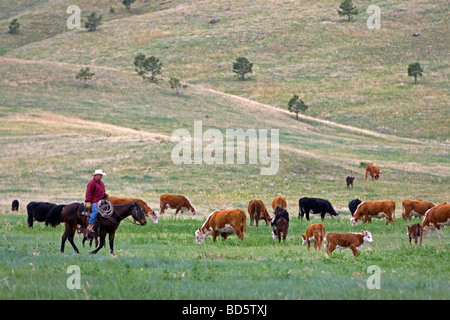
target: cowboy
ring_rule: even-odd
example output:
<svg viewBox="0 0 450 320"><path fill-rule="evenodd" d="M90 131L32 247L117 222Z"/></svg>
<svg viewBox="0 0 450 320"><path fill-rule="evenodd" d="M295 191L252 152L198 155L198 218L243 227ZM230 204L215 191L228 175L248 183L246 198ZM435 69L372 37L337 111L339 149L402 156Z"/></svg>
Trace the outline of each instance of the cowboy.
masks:
<svg viewBox="0 0 450 320"><path fill-rule="evenodd" d="M98 212L97 204L99 200L107 197L107 194L105 192L105 184L101 181L103 176L107 174L100 169L97 169L92 175L93 179L88 182L85 197L85 210L89 211L91 208L91 214L89 218L89 223L87 228L89 231L93 231L94 223L96 219Z"/></svg>

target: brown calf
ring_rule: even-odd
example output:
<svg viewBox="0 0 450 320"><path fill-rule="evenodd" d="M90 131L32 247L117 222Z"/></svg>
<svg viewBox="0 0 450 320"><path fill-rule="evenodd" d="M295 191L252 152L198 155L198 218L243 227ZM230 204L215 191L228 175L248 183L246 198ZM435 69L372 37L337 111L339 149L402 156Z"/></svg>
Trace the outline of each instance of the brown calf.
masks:
<svg viewBox="0 0 450 320"><path fill-rule="evenodd" d="M314 243L314 247L316 251L320 251L321 249L322 243L325 236L326 229L322 223L315 223L309 226L308 226L305 232L305 234L301 234L303 242L302 245L308 244L307 245L308 251L310 247L310 242L313 241Z"/></svg>
<svg viewBox="0 0 450 320"><path fill-rule="evenodd" d="M423 230L420 224L418 224L418 223L411 226L407 226L407 234L409 237L409 242L411 246L411 241L413 237L415 241L415 245L417 245L417 239L420 238L420 244L422 244L423 232Z"/></svg>
<svg viewBox="0 0 450 320"><path fill-rule="evenodd" d="M329 233L326 238L327 240L326 251L329 256L338 247L341 251L347 248L351 250L354 256L355 257L359 255L359 251L358 250L362 247L364 243L372 243L373 241L372 237L370 232L366 231L362 231L359 233Z"/></svg>
<svg viewBox="0 0 450 320"><path fill-rule="evenodd" d="M273 239L277 239L277 237L280 243L281 239L282 237L284 242L285 241L287 236L289 225L288 221L287 220L283 218L279 218L276 223L276 228L272 231L272 235Z"/></svg>
<svg viewBox="0 0 450 320"><path fill-rule="evenodd" d="M259 220L263 220L267 223L265 224L268 225L272 218L270 216L262 200L251 200L249 203L248 207L248 211L250 218L250 226L253 226L253 222L255 219L256 223L256 227L258 227L258 222Z"/></svg>
<svg viewBox="0 0 450 320"><path fill-rule="evenodd" d="M190 201L187 197L183 195L163 194L160 197L160 214L164 214L165 209L169 208L174 209L176 209L175 216L180 210L183 214L183 210L189 210L189 211L191 215L195 215L195 210Z"/></svg>
<svg viewBox="0 0 450 320"><path fill-rule="evenodd" d="M365 179L367 182L367 178L369 174L373 180L378 180L380 176L382 173L378 167L378 166L371 164L366 167L365 175Z"/></svg>
<svg viewBox="0 0 450 320"><path fill-rule="evenodd" d="M273 210L278 206L282 208L283 209L287 209L287 203L286 199L282 196L277 196L279 197L274 198L272 202L272 208Z"/></svg>

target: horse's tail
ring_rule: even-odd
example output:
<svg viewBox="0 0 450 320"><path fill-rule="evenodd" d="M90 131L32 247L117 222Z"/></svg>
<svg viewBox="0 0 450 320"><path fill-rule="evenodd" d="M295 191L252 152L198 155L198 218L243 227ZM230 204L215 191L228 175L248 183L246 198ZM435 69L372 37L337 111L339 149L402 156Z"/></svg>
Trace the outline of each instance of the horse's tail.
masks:
<svg viewBox="0 0 450 320"><path fill-rule="evenodd" d="M55 227L61 223L62 221L63 223L62 215L62 211L65 206L66 205L56 205L47 215L45 221L45 225L48 226L49 224L53 227Z"/></svg>

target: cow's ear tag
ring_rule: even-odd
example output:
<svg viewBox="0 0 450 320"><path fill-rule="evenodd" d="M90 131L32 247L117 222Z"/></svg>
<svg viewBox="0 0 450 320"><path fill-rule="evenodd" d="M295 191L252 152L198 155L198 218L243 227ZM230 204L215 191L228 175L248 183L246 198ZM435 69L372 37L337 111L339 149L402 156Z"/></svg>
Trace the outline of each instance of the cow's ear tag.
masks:
<svg viewBox="0 0 450 320"><path fill-rule="evenodd" d="M361 235L364 236L364 231L363 232L362 230Z"/></svg>

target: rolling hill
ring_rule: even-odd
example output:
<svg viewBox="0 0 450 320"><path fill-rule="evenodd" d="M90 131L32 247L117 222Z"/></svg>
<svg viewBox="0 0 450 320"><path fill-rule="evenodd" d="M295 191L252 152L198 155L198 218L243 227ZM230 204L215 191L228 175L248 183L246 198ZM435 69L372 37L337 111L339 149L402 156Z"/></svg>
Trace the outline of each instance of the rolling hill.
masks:
<svg viewBox="0 0 450 320"><path fill-rule="evenodd" d="M0 299L446 299L448 295L448 230L443 231L443 239L425 239L423 246L409 246L405 230L407 223L400 216L403 199L419 198L437 203L449 200L450 165L448 80L449 76L448 1L410 1L384 0L377 2L381 10L381 30L368 30L366 26L368 1L355 1L361 12L352 23L346 23L335 13L340 1L136 1L128 12L118 0L76 1L82 11L82 25L91 11L103 14L103 23L96 32L66 29L67 8L73 1L0 0L0 178L0 275ZM171 210L160 218L160 223L140 227L123 222L118 233L115 257L109 257L106 249L93 257L83 247L81 256L58 252L63 226L52 229L37 223L33 229L26 228L25 215L28 201L74 202L83 200L86 184L97 167L108 174L103 180L110 195L142 198L157 211L161 193L187 194L198 212L193 218L185 213L173 218ZM291 221L287 243L273 242L269 227L250 228L243 243L235 237L214 243L209 239L202 245L194 244L194 231L212 210L231 207L246 209L250 199L261 199L268 205L278 194L287 197ZM325 218L326 232L352 232L366 227L373 233L374 243L364 248L356 260L350 252L334 252L332 257L302 247L299 236L310 222L296 219L299 196L327 198L340 214L338 219ZM386 227L383 220L356 227L349 225L347 203L357 197L362 200L390 199L396 202L396 222ZM200 133L203 137L202 152L217 143L219 153L233 152L233 164L207 164L204 156L198 165L193 154L187 163L177 165L172 158L180 140L170 138L177 129L189 133L193 153ZM270 150L271 157L279 151L278 173L261 176L261 168L269 166L259 152L256 163L250 163L251 142L240 150L237 141L254 129L259 140L264 129L279 131L279 147ZM143 79L134 71L133 58L138 53L157 56L164 63L161 78L156 84ZM247 56L255 65L249 80L239 82L230 69L237 56ZM286 108L291 95L298 94L310 108L298 120ZM68 290L66 267L75 264L82 270L81 290ZM382 290L367 289L368 267L375 265L381 269ZM418 61L425 68L417 86L407 75L407 64ZM364 181L364 167L375 162L383 172L379 181ZM74 77L83 66L96 73L87 89ZM178 96L167 83L170 77L177 77L187 86ZM16 17L22 26L18 35L7 34L8 24ZM19 215L9 212L12 199L20 199ZM227 129L236 133L236 143L226 146ZM355 176L354 188L346 189L345 177ZM268 145L258 140L258 152ZM243 155L246 163L238 165L237 158ZM217 279L217 270L222 270L223 279Z"/></svg>

